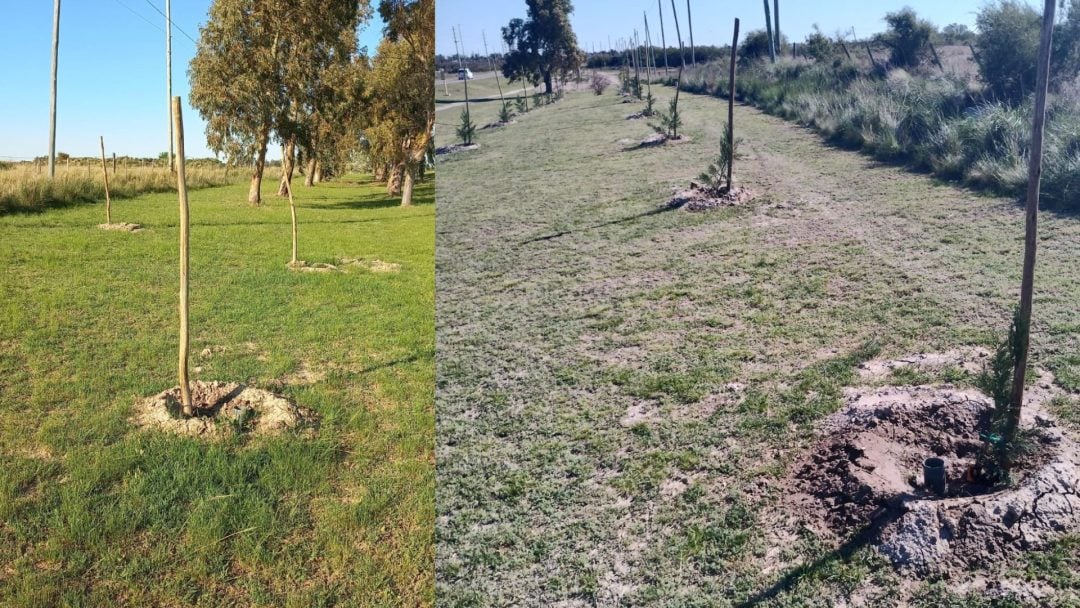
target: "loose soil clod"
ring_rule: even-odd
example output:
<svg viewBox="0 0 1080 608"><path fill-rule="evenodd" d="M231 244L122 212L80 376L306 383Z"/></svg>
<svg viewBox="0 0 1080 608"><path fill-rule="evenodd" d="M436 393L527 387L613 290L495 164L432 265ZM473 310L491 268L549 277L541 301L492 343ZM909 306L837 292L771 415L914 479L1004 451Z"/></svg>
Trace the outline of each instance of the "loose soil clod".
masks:
<svg viewBox="0 0 1080 608"><path fill-rule="evenodd" d="M919 386L846 391L847 407L826 419L819 430L820 439L809 453L795 463L789 483L792 505L808 522L820 522L819 532L843 538L862 535L898 567L923 576L992 565L1027 550L1038 549L1066 533L1080 529L1080 448L1035 402L1026 404L1024 426L1032 436L1033 450L1013 472L1018 484L1004 489L987 486L966 475L983 446L978 433L987 431L993 403L983 394L946 387ZM945 497L938 497L922 486L922 460L933 455L946 460L948 487Z"/></svg>
<svg viewBox="0 0 1080 608"><path fill-rule="evenodd" d="M107 223L96 226L100 229L110 231L137 232L143 230L143 225L132 223L112 223L110 224Z"/></svg>
<svg viewBox="0 0 1080 608"><path fill-rule="evenodd" d="M668 208L679 208L689 211L694 212L738 206L753 199L755 193L748 188L737 187L718 195L713 191L692 184L690 189L676 191L674 195L667 203Z"/></svg>
<svg viewBox="0 0 1080 608"><path fill-rule="evenodd" d="M142 430L158 430L186 436L216 439L238 432L254 435L270 435L314 427L318 419L312 411L297 406L285 398L267 391L244 386L238 383L206 382L195 381L190 384L194 416L186 418L182 415L179 386L137 402L132 422Z"/></svg>

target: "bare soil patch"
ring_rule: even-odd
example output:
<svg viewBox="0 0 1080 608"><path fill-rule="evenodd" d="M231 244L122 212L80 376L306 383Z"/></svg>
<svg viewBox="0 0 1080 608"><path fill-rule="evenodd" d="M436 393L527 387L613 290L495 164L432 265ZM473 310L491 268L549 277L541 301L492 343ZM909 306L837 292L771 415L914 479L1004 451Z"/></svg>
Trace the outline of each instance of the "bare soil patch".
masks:
<svg viewBox="0 0 1080 608"><path fill-rule="evenodd" d="M1023 427L1030 434L1033 450L1014 471L1015 485L1002 489L983 484L968 474L983 445L979 434L989 430L992 400L977 391L955 389L947 385L847 390L845 408L823 421L816 444L793 465L787 484L793 510L819 532L840 538L857 538L873 545L896 566L919 576L938 575L995 565L1026 551L1040 549L1069 532L1080 529L1080 448L1040 406L1038 399L1026 405ZM935 495L923 482L922 463L929 456L945 460L948 488L943 496Z"/></svg>
<svg viewBox="0 0 1080 608"><path fill-rule="evenodd" d="M436 155L445 155L474 150L481 148L479 144L474 143L469 145L459 144L454 144L447 146L436 148Z"/></svg>
<svg viewBox="0 0 1080 608"><path fill-rule="evenodd" d="M289 269L300 272L320 273L340 272L339 268L333 265L324 263L311 263L304 261L299 261L295 263L290 262L286 265Z"/></svg>
<svg viewBox="0 0 1080 608"><path fill-rule="evenodd" d="M866 381L886 378L895 371L899 370L912 369L919 372L936 373L952 368L972 374L976 374L982 371L990 355L988 350L981 348L954 349L943 353L924 353L893 360L878 360L865 362L859 366L858 372L860 379Z"/></svg>
<svg viewBox="0 0 1080 608"><path fill-rule="evenodd" d="M157 430L181 435L211 439L217 439L239 432L258 436L279 434L292 430L312 429L317 425L317 418L314 413L293 403L286 398L267 391L233 383L196 381L190 384L194 416L186 418L182 415L179 386L136 402L132 423L144 430Z"/></svg>
<svg viewBox="0 0 1080 608"><path fill-rule="evenodd" d="M360 267L374 273L396 273L401 271L401 265L397 263L383 261L377 259L367 260L360 258L342 258L339 262L341 266L354 267Z"/></svg>
<svg viewBox="0 0 1080 608"><path fill-rule="evenodd" d="M143 230L143 225L132 223L106 223L96 226L100 229L109 231L136 232Z"/></svg>
<svg viewBox="0 0 1080 608"><path fill-rule="evenodd" d="M692 183L689 189L677 190L673 196L667 203L668 208L680 208L687 211L696 212L738 206L753 199L755 194L751 189L740 187L735 187L718 194L712 190Z"/></svg>

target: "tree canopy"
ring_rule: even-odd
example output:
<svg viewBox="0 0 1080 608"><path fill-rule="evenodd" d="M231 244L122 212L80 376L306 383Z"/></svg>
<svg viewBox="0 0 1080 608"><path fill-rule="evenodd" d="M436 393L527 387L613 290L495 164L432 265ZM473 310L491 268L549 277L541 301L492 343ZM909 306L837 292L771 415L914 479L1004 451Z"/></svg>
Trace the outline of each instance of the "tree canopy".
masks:
<svg viewBox="0 0 1080 608"><path fill-rule="evenodd" d="M578 68L584 59L568 17L574 10L571 0L527 0L527 19L514 18L502 30L502 36L510 50L505 59L502 71L504 76L511 80L522 79L536 85L543 81L546 93L552 93L553 78L562 77Z"/></svg>

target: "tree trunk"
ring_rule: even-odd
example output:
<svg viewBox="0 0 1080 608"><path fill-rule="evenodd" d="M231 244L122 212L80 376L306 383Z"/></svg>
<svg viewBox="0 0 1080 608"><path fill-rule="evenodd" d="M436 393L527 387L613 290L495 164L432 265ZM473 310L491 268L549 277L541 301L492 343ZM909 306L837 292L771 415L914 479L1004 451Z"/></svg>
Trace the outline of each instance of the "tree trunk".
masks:
<svg viewBox="0 0 1080 608"><path fill-rule="evenodd" d="M315 181L316 165L317 161L313 153L309 149L308 154L310 155L307 161L307 168L305 178L305 186L310 187L314 185Z"/></svg>
<svg viewBox="0 0 1080 608"><path fill-rule="evenodd" d="M404 168L405 163L399 163L391 169L387 184L388 195L395 196L402 194L402 187Z"/></svg>
<svg viewBox="0 0 1080 608"><path fill-rule="evenodd" d="M261 140L260 148L256 160L249 190L248 202L257 207L261 202L261 184L265 167L265 163L267 148L268 134L265 134Z"/></svg>
<svg viewBox="0 0 1080 608"><path fill-rule="evenodd" d="M401 207L408 207L412 206L412 201L414 188L415 176L417 169L413 163L407 163L403 170L403 177L402 198Z"/></svg>
<svg viewBox="0 0 1080 608"><path fill-rule="evenodd" d="M318 184L322 182L322 167L321 162L316 159L314 165L314 183Z"/></svg>
<svg viewBox="0 0 1080 608"><path fill-rule="evenodd" d="M283 148L282 169L281 181L279 185L278 196L283 197L287 197L291 189L291 183L295 166L295 154L296 150L295 139L290 139Z"/></svg>
<svg viewBox="0 0 1080 608"><path fill-rule="evenodd" d="M543 73L543 78L545 86L545 93L549 95L553 92L552 75L550 71L548 71Z"/></svg>

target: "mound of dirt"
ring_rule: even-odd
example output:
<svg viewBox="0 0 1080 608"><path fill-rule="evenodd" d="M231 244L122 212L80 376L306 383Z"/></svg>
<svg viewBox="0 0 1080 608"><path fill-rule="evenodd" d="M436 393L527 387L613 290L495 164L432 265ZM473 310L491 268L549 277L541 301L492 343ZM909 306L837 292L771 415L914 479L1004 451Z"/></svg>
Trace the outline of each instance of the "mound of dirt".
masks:
<svg viewBox="0 0 1080 608"><path fill-rule="evenodd" d="M918 354L895 360L877 360L865 362L859 366L858 372L860 379L866 381L887 378L894 370L913 369L919 372L940 372L949 368L954 368L972 374L976 374L982 371L988 361L990 354L986 349L980 348L950 350L944 353L932 353Z"/></svg>
<svg viewBox="0 0 1080 608"><path fill-rule="evenodd" d="M159 430L180 435L215 439L239 432L254 435L272 435L316 426L317 419L313 412L295 405L285 398L266 391L234 383L196 381L190 384L192 403L196 414L188 419L182 415L179 386L174 387L136 403L132 422L143 430Z"/></svg>
<svg viewBox="0 0 1080 608"><path fill-rule="evenodd" d="M506 122L498 121L486 124L479 130L488 130L500 128L513 124L516 124L517 120L511 120Z"/></svg>
<svg viewBox="0 0 1080 608"><path fill-rule="evenodd" d="M692 184L690 189L676 191L676 192L666 205L670 208L678 208L694 212L738 206L754 198L754 192L746 188L736 187L722 193L718 194L711 190Z"/></svg>
<svg viewBox="0 0 1080 608"><path fill-rule="evenodd" d="M133 223L108 223L104 224L97 225L99 229L111 231L136 232L143 230L143 225Z"/></svg>
<svg viewBox="0 0 1080 608"><path fill-rule="evenodd" d="M340 270L335 266L330 264L320 263L311 263L303 261L299 261L295 263L290 262L286 265L289 269L300 272L324 273L337 272Z"/></svg>
<svg viewBox="0 0 1080 608"><path fill-rule="evenodd" d="M819 442L794 465L789 482L792 504L808 522L821 524L821 530L845 539L858 532L896 565L922 576L995 564L1026 550L1041 548L1067 532L1080 529L1080 449L1035 402L1027 405L1023 425L1032 435L1033 452L1012 471L1018 482L1005 490L985 485L968 473L983 446L979 433L988 431L992 407L991 400L981 393L950 388L921 386L846 391L846 407L822 422ZM946 461L947 488L943 497L935 494L922 483L922 462L929 457L940 457Z"/></svg>
<svg viewBox="0 0 1080 608"><path fill-rule="evenodd" d="M454 144L447 146L436 148L436 155L445 155L474 150L481 148L479 144L474 143L468 145L458 144Z"/></svg>

